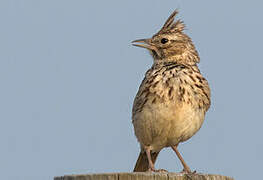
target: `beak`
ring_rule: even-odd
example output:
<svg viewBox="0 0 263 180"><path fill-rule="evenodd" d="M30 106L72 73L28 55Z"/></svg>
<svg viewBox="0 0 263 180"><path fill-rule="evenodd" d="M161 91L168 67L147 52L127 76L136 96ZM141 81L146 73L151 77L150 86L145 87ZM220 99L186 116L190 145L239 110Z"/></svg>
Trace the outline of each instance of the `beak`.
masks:
<svg viewBox="0 0 263 180"><path fill-rule="evenodd" d="M159 51L156 46L155 47L153 43L151 43L151 39L139 39L137 40L132 41L132 45L139 47L145 48L154 52L159 56L161 56L160 52ZM141 44L133 44L135 43L143 43Z"/></svg>
<svg viewBox="0 0 263 180"><path fill-rule="evenodd" d="M153 50L153 45L152 47L150 40L152 39L140 39L132 41L132 45L139 47L146 48L146 49ZM133 44L135 43L143 43L141 44Z"/></svg>

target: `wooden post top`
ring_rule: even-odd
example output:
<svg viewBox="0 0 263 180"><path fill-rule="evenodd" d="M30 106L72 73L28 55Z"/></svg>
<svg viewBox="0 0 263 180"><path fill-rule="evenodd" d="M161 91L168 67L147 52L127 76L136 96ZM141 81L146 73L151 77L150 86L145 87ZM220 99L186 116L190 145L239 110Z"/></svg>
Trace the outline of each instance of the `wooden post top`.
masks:
<svg viewBox="0 0 263 180"><path fill-rule="evenodd" d="M137 172L135 173L112 173L92 174L72 175L67 175L59 177L55 177L54 180L235 180L231 177L223 176L222 175L202 174L197 173L195 174L191 174L169 173L151 173L147 172L139 173L141 172Z"/></svg>

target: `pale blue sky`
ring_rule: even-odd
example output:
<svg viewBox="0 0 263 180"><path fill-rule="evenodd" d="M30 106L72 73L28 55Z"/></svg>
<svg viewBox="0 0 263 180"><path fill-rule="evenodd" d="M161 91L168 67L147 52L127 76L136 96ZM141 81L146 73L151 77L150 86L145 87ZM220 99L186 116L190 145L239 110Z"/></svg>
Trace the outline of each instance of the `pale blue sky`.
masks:
<svg viewBox="0 0 263 180"><path fill-rule="evenodd" d="M182 144L179 148L190 167L199 172L221 174L232 176L239 180L256 179L262 170L263 151L262 132L263 121L262 117L263 85L262 77L263 7L263 2L259 0L244 1L232 0L213 1L209 0L190 1L184 0L142 0L125 1L121 0L102 1L74 0L0 0L0 7L0 128L0 163L1 179L12 180L22 179L33 180L43 180L66 174L132 171L139 152L139 146L134 135L131 120L131 111L133 99L146 70L151 66L152 61L150 56L145 50L133 47L130 43L134 39L151 37L161 26L174 9L179 8L179 17L185 21L187 28L186 33L192 37L201 57L200 69L211 85L212 93L212 104L202 128L192 139ZM160 154L156 167L178 172L183 169L175 155L170 149L165 149Z"/></svg>

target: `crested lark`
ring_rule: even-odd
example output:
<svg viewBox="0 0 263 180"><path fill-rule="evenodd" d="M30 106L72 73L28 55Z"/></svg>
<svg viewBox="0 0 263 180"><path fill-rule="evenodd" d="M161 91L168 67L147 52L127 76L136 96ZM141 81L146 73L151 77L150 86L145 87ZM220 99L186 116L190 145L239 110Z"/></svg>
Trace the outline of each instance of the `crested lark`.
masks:
<svg viewBox="0 0 263 180"><path fill-rule="evenodd" d="M200 60L197 52L192 42L190 37L183 32L185 26L181 20L173 21L178 11L174 11L167 20L159 32L155 34L152 38L136 40L132 42L134 46L142 47L148 49L154 60L152 67L146 72L145 77L141 84L134 101L132 112L132 121L134 126L135 134L141 146L141 152L134 168L134 172L153 171L160 171L155 169L154 164L159 152L166 147L171 147L175 152L184 167L183 172L187 173L191 173L190 169L184 161L177 149L178 144L187 140L193 136L200 128L204 120L205 114L210 105L210 90L207 80L201 74L198 68L197 64Z"/></svg>

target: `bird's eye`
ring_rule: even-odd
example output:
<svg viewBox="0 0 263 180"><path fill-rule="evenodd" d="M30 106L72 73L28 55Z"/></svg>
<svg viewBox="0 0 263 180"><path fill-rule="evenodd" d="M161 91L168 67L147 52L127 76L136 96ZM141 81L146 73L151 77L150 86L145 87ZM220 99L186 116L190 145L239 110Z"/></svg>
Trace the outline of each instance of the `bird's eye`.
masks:
<svg viewBox="0 0 263 180"><path fill-rule="evenodd" d="M164 38L162 38L161 41L162 44L164 44L168 42L168 39Z"/></svg>

